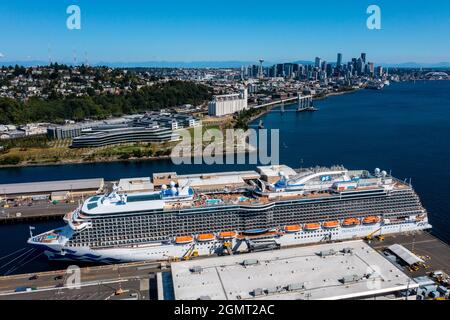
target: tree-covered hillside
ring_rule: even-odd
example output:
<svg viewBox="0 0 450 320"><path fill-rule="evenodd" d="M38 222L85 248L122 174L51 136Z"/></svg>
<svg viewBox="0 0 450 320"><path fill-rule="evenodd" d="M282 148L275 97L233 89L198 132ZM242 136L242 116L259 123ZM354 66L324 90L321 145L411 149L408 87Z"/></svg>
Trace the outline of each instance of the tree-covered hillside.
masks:
<svg viewBox="0 0 450 320"><path fill-rule="evenodd" d="M140 112L147 110L155 110L187 104L197 105L211 98L212 94L212 89L206 86L184 81L170 81L139 89L124 95L118 95L106 94L77 97L62 97L55 95L50 95L49 99L32 98L25 102L15 100L7 98L0 98L0 124L21 124L40 121L49 122L61 122L66 119L81 120L86 118L97 119L101 119L110 116L119 116L125 114L130 114Z"/></svg>

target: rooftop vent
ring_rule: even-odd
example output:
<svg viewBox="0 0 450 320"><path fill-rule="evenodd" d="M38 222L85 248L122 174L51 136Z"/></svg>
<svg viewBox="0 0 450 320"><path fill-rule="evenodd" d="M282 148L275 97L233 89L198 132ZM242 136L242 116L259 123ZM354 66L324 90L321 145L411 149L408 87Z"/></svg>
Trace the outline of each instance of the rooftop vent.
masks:
<svg viewBox="0 0 450 320"><path fill-rule="evenodd" d="M336 253L337 252L332 249L329 250L321 251L318 253L319 256L324 257L328 256L332 256L336 254Z"/></svg>
<svg viewBox="0 0 450 320"><path fill-rule="evenodd" d="M244 266L248 266L255 265L259 264L259 261L256 259L247 259L243 261L242 264Z"/></svg>
<svg viewBox="0 0 450 320"><path fill-rule="evenodd" d="M304 283L293 283L295 284L290 284L287 286L287 290L289 291L293 291L300 290L304 289L305 287Z"/></svg>
<svg viewBox="0 0 450 320"><path fill-rule="evenodd" d="M190 268L190 271L193 273L201 273L203 270L204 269L200 266L194 266Z"/></svg>
<svg viewBox="0 0 450 320"><path fill-rule="evenodd" d="M345 276L341 279L339 280L344 284L353 283L358 281L362 278L361 277L355 274L354 275L346 276Z"/></svg>
<svg viewBox="0 0 450 320"><path fill-rule="evenodd" d="M262 288L258 288L254 289L251 293L254 297L256 297L264 295L264 292Z"/></svg>
<svg viewBox="0 0 450 320"><path fill-rule="evenodd" d="M347 254L352 254L353 252L353 248L347 247L345 249L344 247L341 251L342 253Z"/></svg>

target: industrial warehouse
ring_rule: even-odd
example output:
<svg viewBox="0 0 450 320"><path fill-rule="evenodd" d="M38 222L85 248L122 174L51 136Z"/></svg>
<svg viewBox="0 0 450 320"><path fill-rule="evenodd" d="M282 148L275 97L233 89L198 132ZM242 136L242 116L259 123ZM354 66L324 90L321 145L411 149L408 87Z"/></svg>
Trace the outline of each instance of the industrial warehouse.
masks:
<svg viewBox="0 0 450 320"><path fill-rule="evenodd" d="M263 300L267 299L276 300L281 299L285 300L360 299L405 299L404 293L420 286L362 240L326 244L273 251L257 252L247 254L172 263L171 268L174 300ZM163 288L168 288L167 280L160 277L159 294L161 299L169 294ZM414 295L407 299L417 299Z"/></svg>
<svg viewBox="0 0 450 320"><path fill-rule="evenodd" d="M0 199L10 201L21 200L25 199L40 200L44 199L61 200L69 195L72 196L86 196L96 194L102 192L105 184L103 178L97 178L95 179L65 180L59 181L34 182L26 183L4 184L0 184Z"/></svg>

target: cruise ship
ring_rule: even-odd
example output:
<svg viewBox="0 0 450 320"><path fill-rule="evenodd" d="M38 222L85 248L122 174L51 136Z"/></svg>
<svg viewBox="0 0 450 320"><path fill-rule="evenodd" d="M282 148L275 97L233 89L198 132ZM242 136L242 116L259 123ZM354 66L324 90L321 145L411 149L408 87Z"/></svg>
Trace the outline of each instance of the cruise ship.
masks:
<svg viewBox="0 0 450 320"><path fill-rule="evenodd" d="M140 191L135 189L126 191L114 185L110 192L89 197L75 211L65 214L65 226L31 237L27 242L44 250L49 259L110 263L149 260L157 261L187 259L193 256L217 255L275 249L295 245L335 241L427 229L431 228L426 211L410 183L393 177L387 172L377 168L372 172L365 170L348 170L341 166L294 169L284 165L256 167L254 171L225 172L178 176L175 172L154 174L150 190Z"/></svg>

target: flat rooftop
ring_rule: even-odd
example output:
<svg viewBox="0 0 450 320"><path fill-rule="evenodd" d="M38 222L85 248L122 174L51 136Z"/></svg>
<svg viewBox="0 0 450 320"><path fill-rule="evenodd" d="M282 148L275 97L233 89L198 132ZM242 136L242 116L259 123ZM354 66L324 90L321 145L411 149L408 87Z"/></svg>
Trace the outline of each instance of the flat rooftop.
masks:
<svg viewBox="0 0 450 320"><path fill-rule="evenodd" d="M154 187L151 181L150 177L140 177L136 178L130 178L120 179L118 185L120 191L127 192L134 192L149 191L153 191Z"/></svg>
<svg viewBox="0 0 450 320"><path fill-rule="evenodd" d="M216 176L194 177L185 179L186 178L179 178L178 181L181 186L189 184L191 187L196 188L219 185L240 185L244 186L245 184L244 180L240 176L236 175L229 175L227 176L224 175Z"/></svg>
<svg viewBox="0 0 450 320"><path fill-rule="evenodd" d="M245 180L250 179L256 179L260 178L260 174L257 172L253 170L248 170L246 171L233 171L219 172L194 174L178 175L178 178L186 179L191 178L209 177L220 176L236 176L240 177Z"/></svg>
<svg viewBox="0 0 450 320"><path fill-rule="evenodd" d="M28 183L0 184L0 193L3 195L25 194L48 193L59 191L93 190L102 188L104 183L104 178L97 178L95 179L65 180L57 181L34 182Z"/></svg>
<svg viewBox="0 0 450 320"><path fill-rule="evenodd" d="M280 172L282 172L286 175L290 177L297 175L297 172L293 169L285 165L274 165L270 166L258 166L257 168L261 175L264 175L268 177L272 177L279 176Z"/></svg>
<svg viewBox="0 0 450 320"><path fill-rule="evenodd" d="M264 299L281 299L285 300L298 299L344 299L357 298L390 293L419 286L415 282L375 250L361 240L302 247L203 259L172 263L172 276L175 299L180 300L194 300L202 298L229 300ZM352 248L351 253L343 253L344 249ZM336 254L326 255L331 250ZM251 265L244 265L245 260Z"/></svg>

